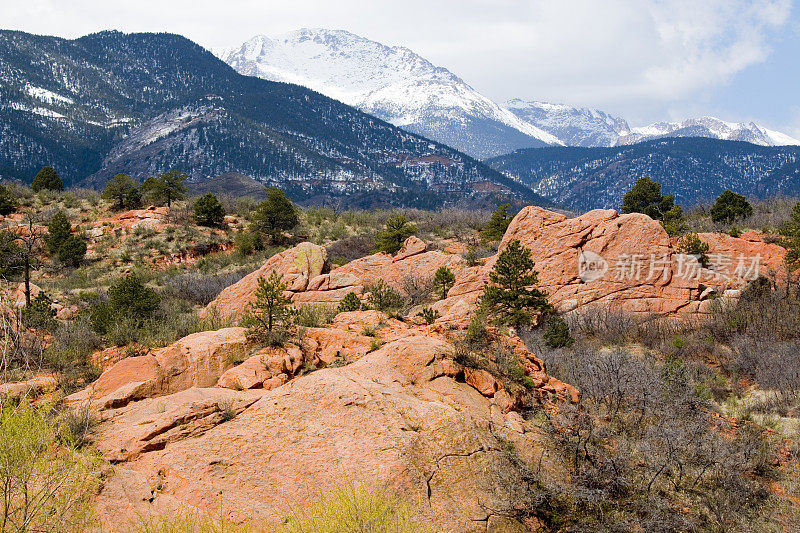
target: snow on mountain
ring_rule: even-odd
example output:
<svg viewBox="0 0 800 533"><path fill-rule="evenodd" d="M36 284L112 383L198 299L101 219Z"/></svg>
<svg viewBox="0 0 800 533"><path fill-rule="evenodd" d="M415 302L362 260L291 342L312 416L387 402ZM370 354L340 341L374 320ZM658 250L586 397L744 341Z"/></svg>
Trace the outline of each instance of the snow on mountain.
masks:
<svg viewBox="0 0 800 533"><path fill-rule="evenodd" d="M660 122L648 126L632 128L628 135L621 135L617 143L621 145L632 144L661 137L706 137L724 140L744 141L759 145L766 146L800 145L800 141L782 133L766 129L752 122L748 123L737 123L727 122L713 117L690 118L681 122Z"/></svg>
<svg viewBox="0 0 800 533"><path fill-rule="evenodd" d="M680 122L662 122L640 127L630 127L626 120L595 109L577 108L566 105L514 99L507 103L506 107L522 119L556 136L567 146L604 147L628 145L663 137L704 137L725 140L743 141L764 146L800 145L800 141L780 132L769 130L754 123L731 123L712 117L691 118Z"/></svg>
<svg viewBox="0 0 800 533"><path fill-rule="evenodd" d="M340 30L302 29L275 37L256 36L237 49L223 53L221 57L240 73L266 79L303 85L408 130L452 146L472 156L485 157L509 152L519 148L563 144L557 137L525 121L485 97L447 69L435 66L406 47L392 47Z"/></svg>
<svg viewBox="0 0 800 533"><path fill-rule="evenodd" d="M610 115L597 109L577 108L561 104L556 104L518 99L513 99L506 103L506 107L520 118L548 132L557 137L565 144L569 146L597 147L614 146L620 136L630 135L630 128L627 122L622 118Z"/></svg>

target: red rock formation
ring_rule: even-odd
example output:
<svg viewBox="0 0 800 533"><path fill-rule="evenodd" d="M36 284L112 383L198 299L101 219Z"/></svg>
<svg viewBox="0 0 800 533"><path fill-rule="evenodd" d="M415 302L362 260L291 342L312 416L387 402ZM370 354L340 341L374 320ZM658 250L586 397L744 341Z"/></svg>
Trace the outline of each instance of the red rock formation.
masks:
<svg viewBox="0 0 800 533"><path fill-rule="evenodd" d="M249 518L275 520L347 480L389 486L411 499L419 499L425 517L447 531L485 531L488 523L501 532L520 526L498 512L515 499L515 471L496 436L515 442L520 449L529 449L537 440L537 430L513 410L513 400L498 381L480 391L453 378L465 373L453 359L453 346L443 335L429 328L387 324L386 335L397 338L358 358L359 345L347 356L351 364L317 370L282 384L293 370L278 349L263 350L222 375L216 388L190 388L158 397L146 397L123 404L97 402L101 421L96 432L97 447L107 459L118 465L97 499L100 522L118 527L126 521L179 508L196 508L236 519ZM141 358L132 358L126 375L137 380L146 371ZM568 387L536 370L536 378L554 389ZM348 333L357 316L349 316L331 329ZM94 387L96 391L111 388L109 372ZM486 472L501 472L512 482L499 484ZM263 388L238 390L260 382ZM303 353L306 362L314 353Z"/></svg>
<svg viewBox="0 0 800 533"><path fill-rule="evenodd" d="M538 207L526 207L513 219L501 244L501 251L511 240L518 240L531 251L539 276L539 284L555 307L565 312L592 304L633 313L658 313L674 315L698 314L708 311L705 303L714 292L730 295L747 284L755 259L759 257L761 274L780 273L785 250L778 245L766 243L751 231L738 238L717 234L701 234L699 238L709 243L713 269L700 267L693 258L677 253L675 244L658 222L642 214L621 215L612 210L596 210L572 219ZM395 256L380 253L356 260L324 274L324 248L305 243L272 258L259 270L223 292L208 308L216 307L223 316L239 316L255 289L257 277L274 269L285 274L294 302L335 305L350 291L362 296L368 286L383 280L401 290L404 279L412 276L429 277L441 266L449 267L456 274L456 283L445 299L431 304L441 314L436 323L457 327L466 327L497 256L490 258L483 265L469 267L459 255L436 251L427 251L424 243L412 236ZM319 259L311 269L301 258L313 256ZM593 270L587 270L586 263L592 261Z"/></svg>
<svg viewBox="0 0 800 533"><path fill-rule="evenodd" d="M73 404L89 401L100 413L96 447L117 466L98 498L100 519L105 525L189 506L235 518L276 519L347 480L388 486L423 502L422 511L436 526L449 531L518 531L523 526L501 511L514 501L520 481L497 435L514 443L520 453L539 458L545 445L540 431L517 412L527 390L545 406L554 401L578 401L578 390L546 375L543 363L517 338L490 334L519 360L525 388L498 380L490 364L484 369L466 368L457 362L453 337L468 323L496 257L470 268L458 254L430 251L421 240L411 237L397 255L373 254L326 273L326 250L306 242L271 258L263 267L227 289L209 306L225 317L239 317L254 294L258 277L275 270L283 274L294 302L336 305L349 291L360 295L379 280L400 287L407 276L431 276L439 266L451 267L457 279L447 298L433 304L442 316L432 325L396 320L376 311L341 312L329 327L306 328L295 344L252 352L241 327L201 333L149 354L118 361L88 389L69 398ZM542 286L553 303L565 311L593 304L637 313L656 312L671 314L701 313L713 286L721 290L745 284L731 279L732 270L700 271L704 279L689 279L682 270L698 266L678 259L674 243L658 223L642 215L620 215L613 211L594 211L573 219L530 206L515 216L500 249L516 238L532 251ZM714 253L761 254L765 263L779 268L783 250L746 233L744 238L702 234ZM618 270L631 271L623 260L638 256L662 259L657 277L646 271L623 277ZM498 484L487 472L500 473L508 478Z"/></svg>

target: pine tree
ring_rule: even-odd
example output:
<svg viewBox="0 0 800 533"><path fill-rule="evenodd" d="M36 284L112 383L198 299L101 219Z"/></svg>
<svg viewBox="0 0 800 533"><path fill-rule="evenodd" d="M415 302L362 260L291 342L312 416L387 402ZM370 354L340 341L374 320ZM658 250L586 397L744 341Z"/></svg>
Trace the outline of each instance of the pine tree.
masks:
<svg viewBox="0 0 800 533"><path fill-rule="evenodd" d="M113 313L137 319L146 319L151 317L159 307L160 298L153 288L147 287L138 275L130 274L118 280L108 289L109 305Z"/></svg>
<svg viewBox="0 0 800 533"><path fill-rule="evenodd" d="M64 187L63 181L53 167L45 166L35 176L31 187L34 192L38 192L42 190L63 191Z"/></svg>
<svg viewBox="0 0 800 533"><path fill-rule="evenodd" d="M224 208L215 195L211 193L207 193L195 202L193 208L195 219L198 225L205 226L219 226L223 223L225 214Z"/></svg>
<svg viewBox="0 0 800 533"><path fill-rule="evenodd" d="M493 212L489 220L481 232L483 239L487 241L497 241L502 239L510 224L513 218L509 211L511 207L510 204L502 204Z"/></svg>
<svg viewBox="0 0 800 533"><path fill-rule="evenodd" d="M700 264L705 267L709 264L709 259L707 254L710 248L708 243L703 242L696 233L687 233L678 241L678 252L684 254L695 256Z"/></svg>
<svg viewBox="0 0 800 533"><path fill-rule="evenodd" d="M715 203L710 210L711 217L714 222L730 224L737 219L749 217L753 212L752 206L744 196L730 190L726 190L716 199Z"/></svg>
<svg viewBox="0 0 800 533"><path fill-rule="evenodd" d="M665 216L675 207L673 195L665 196L661 194L661 184L646 176L638 179L633 188L624 196L621 211L623 213L642 213L647 215L656 220L663 220Z"/></svg>
<svg viewBox="0 0 800 533"><path fill-rule="evenodd" d="M253 218L253 227L269 236L274 241L280 240L283 232L288 231L296 227L299 223L299 219L296 207L280 188L270 188L266 190L267 199L258 206Z"/></svg>
<svg viewBox="0 0 800 533"><path fill-rule="evenodd" d="M85 256L87 249L87 242L82 238L75 235L70 235L58 249L57 254L58 260L63 264L70 267L78 267Z"/></svg>
<svg viewBox="0 0 800 533"><path fill-rule="evenodd" d="M51 219L48 225L47 234L45 240L48 250L51 255L56 255L59 249L72 234L72 229L69 220L64 212L59 210Z"/></svg>
<svg viewBox="0 0 800 533"><path fill-rule="evenodd" d="M151 176L147 177L140 187L139 191L141 198L147 201L147 202L154 203L159 201L158 196L159 184L159 180L156 178Z"/></svg>
<svg viewBox="0 0 800 533"><path fill-rule="evenodd" d="M123 202L124 209L132 210L133 209L140 209L142 202L142 197L139 189L134 187L129 190Z"/></svg>
<svg viewBox="0 0 800 533"><path fill-rule="evenodd" d="M139 195L136 181L125 173L118 173L107 181L105 189L103 190L102 197L105 199L114 201L118 210L126 209L126 203L138 203L138 201L134 201Z"/></svg>
<svg viewBox="0 0 800 533"><path fill-rule="evenodd" d="M454 273L448 268L444 266L438 268L434 275L433 284L434 288L439 294L442 299L446 299L449 291L454 285L456 280Z"/></svg>
<svg viewBox="0 0 800 533"><path fill-rule="evenodd" d="M633 188L624 196L621 208L621 213L643 213L655 220L659 220L669 235L678 235L686 230L682 206L674 204L674 195L661 195L661 184L646 176L638 179Z"/></svg>
<svg viewBox="0 0 800 533"><path fill-rule="evenodd" d="M0 184L0 215L4 216L14 212L18 208L18 203L16 198L8 187Z"/></svg>
<svg viewBox="0 0 800 533"><path fill-rule="evenodd" d="M267 278L259 275L258 282L258 287L255 293L255 299L249 304L242 321L242 325L248 328L250 335L256 337L268 336L276 325L283 325L290 314L289 306L292 300L284 294L288 286L283 280L283 275L273 270Z"/></svg>
<svg viewBox="0 0 800 533"><path fill-rule="evenodd" d="M81 262L86 254L87 248L85 240L79 236L73 235L71 225L66 215L63 211L58 211L52 218L48 226L48 233L44 239L51 256L55 256L62 264L73 267L77 267Z"/></svg>
<svg viewBox="0 0 800 533"><path fill-rule="evenodd" d="M417 230L415 225L408 222L405 216L397 214L388 218L383 229L376 234L376 250L392 254L398 252L407 238L414 234Z"/></svg>
<svg viewBox="0 0 800 533"><path fill-rule="evenodd" d="M548 347L555 348L561 348L571 346L574 342L574 338L571 336L569 326L563 318L557 315L552 315L547 322L547 328L543 335L543 339Z"/></svg>
<svg viewBox="0 0 800 533"><path fill-rule="evenodd" d="M56 312L52 307L53 301L46 295L44 291L40 291L34 299L22 309L22 319L24 324L29 327L39 330L45 330L52 331L56 324L55 320Z"/></svg>
<svg viewBox="0 0 800 533"><path fill-rule="evenodd" d="M552 308L546 298L546 294L534 287L538 282L538 275L530 250L522 246L518 240L513 240L499 255L495 265L489 276L489 281L481 298L481 304L494 318L495 322L516 327L534 324L537 316Z"/></svg>
<svg viewBox="0 0 800 533"><path fill-rule="evenodd" d="M156 202L165 203L170 208L172 202L185 198L187 187L183 184L189 177L186 173L176 170L171 170L164 173L158 174L155 178L151 177L147 178L143 184L142 188L142 192L148 199Z"/></svg>

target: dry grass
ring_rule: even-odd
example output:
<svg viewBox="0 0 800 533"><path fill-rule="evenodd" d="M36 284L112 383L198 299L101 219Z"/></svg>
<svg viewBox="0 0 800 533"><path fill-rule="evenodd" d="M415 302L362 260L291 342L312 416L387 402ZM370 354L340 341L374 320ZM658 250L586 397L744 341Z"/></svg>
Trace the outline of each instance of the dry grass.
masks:
<svg viewBox="0 0 800 533"><path fill-rule="evenodd" d="M295 510L278 525L266 526L256 526L250 520L239 523L224 519L215 518L196 511L167 515L154 519L141 519L136 528L136 533L253 533L257 532L272 533L426 533L436 531L420 521L419 515L410 504L382 488L371 488L348 483L323 496L308 508Z"/></svg>
<svg viewBox="0 0 800 533"><path fill-rule="evenodd" d="M176 516L170 515L164 515L155 519L141 519L135 530L136 533L252 533L256 530L248 523L241 524L223 519L217 519L199 512L183 512Z"/></svg>
<svg viewBox="0 0 800 533"><path fill-rule="evenodd" d="M419 520L419 516L408 503L383 488L371 488L346 484L323 496L313 505L307 509L294 512L278 530L281 533L419 533L433 531L430 527Z"/></svg>

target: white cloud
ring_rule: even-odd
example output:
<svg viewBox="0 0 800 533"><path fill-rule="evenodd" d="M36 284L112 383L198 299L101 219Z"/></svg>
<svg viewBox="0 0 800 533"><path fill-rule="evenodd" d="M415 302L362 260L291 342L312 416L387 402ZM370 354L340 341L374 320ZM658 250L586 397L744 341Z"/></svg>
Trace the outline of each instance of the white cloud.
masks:
<svg viewBox="0 0 800 533"><path fill-rule="evenodd" d="M388 44L402 44L462 76L465 80L497 100L521 97L596 106L643 118L667 112L670 105L682 105L731 80L735 74L769 57L769 35L788 23L792 0L412 0L400 1L326 0L213 0L141 0L137 1L31 0L25 3L2 0L0 19L3 26L41 33L57 32L72 37L110 27L128 31L171 31L185 35L210 48L235 46L256 34L275 34L302 27L342 28Z"/></svg>

